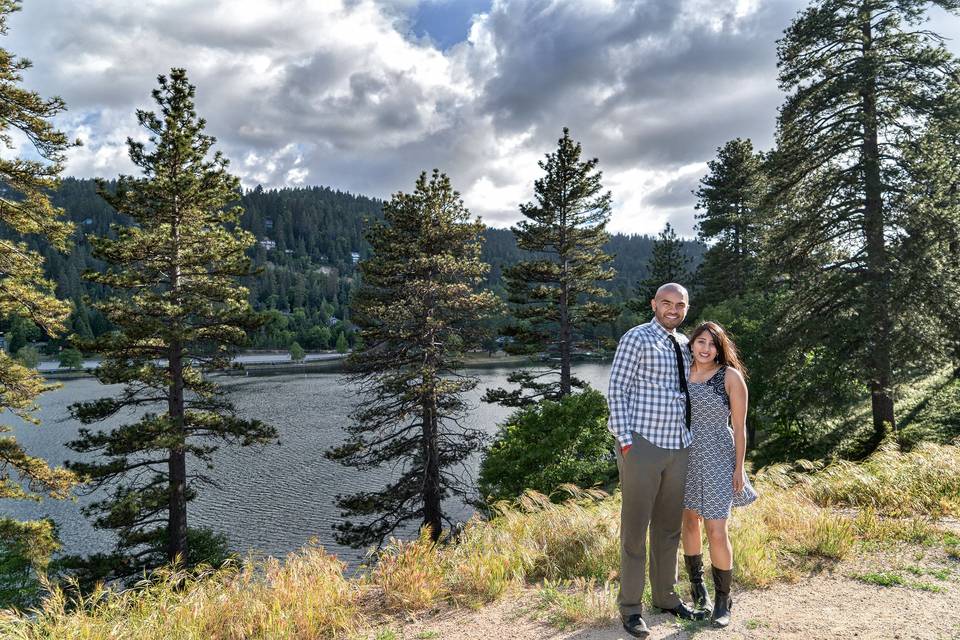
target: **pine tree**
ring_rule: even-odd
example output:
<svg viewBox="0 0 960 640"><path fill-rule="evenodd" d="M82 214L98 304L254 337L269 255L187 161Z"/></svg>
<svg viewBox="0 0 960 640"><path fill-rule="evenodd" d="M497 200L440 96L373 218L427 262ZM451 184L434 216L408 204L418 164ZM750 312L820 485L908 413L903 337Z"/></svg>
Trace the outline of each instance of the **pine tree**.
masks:
<svg viewBox="0 0 960 640"><path fill-rule="evenodd" d="M208 465L220 442L248 446L273 440L276 430L258 421L239 418L223 392L204 372L228 366L232 351L259 323L238 280L252 272L245 252L254 242L253 237L235 226L241 211L236 205L239 181L227 172L228 161L218 151L208 158L216 139L204 134L205 122L193 111L195 90L182 69L172 69L169 78L159 75L159 88L152 93L161 113L138 110L138 122L149 131L151 148L129 139L130 160L143 171L143 177L121 176L113 192L103 183L100 195L120 214L132 218L133 226L113 226L113 237L91 237L95 256L107 262L106 270L84 274L90 281L110 287L112 296L96 305L117 329L82 346L103 356L96 375L103 384L125 384L124 390L110 397L74 405L71 413L85 425L101 421L127 408L145 411L137 421L106 431L81 430L79 439L69 445L77 452L98 455L69 466L94 480L94 487L113 487L112 495L86 508L98 527L116 530L118 538L113 558L97 558L107 577L131 575L176 559L192 564L205 559L192 553L188 543L187 504L207 477L198 469Z"/></svg>
<svg viewBox="0 0 960 640"><path fill-rule="evenodd" d="M484 400L514 407L528 406L543 398L557 400L569 395L574 387L581 388L585 384L571 375L572 355L584 328L615 319L618 312L615 306L599 302L609 294L599 284L614 278L614 270L607 266L613 259L602 249L609 238L606 227L610 217L610 192L603 192L597 158L581 161L581 145L570 138L569 129L565 128L556 150L538 163L546 174L535 182L535 201L520 205L520 212L526 218L512 228L519 248L530 256L503 271L514 323L504 328L504 335L514 340L506 348L515 353L545 353L555 364L544 372L516 371L508 377L508 382L519 384L514 390L489 389Z"/></svg>
<svg viewBox="0 0 960 640"><path fill-rule="evenodd" d="M289 354L292 362L300 362L304 360L306 354L304 349L298 342L294 341L291 345L289 349Z"/></svg>
<svg viewBox="0 0 960 640"><path fill-rule="evenodd" d="M906 207L914 213L904 228L903 254L905 263L926 265L924 269L903 274L907 279L902 288L901 306L921 310L909 319L911 329L943 337L946 350L957 372L960 365L960 281L960 119L932 123L918 142L907 151L904 158L910 171L911 188L905 196ZM940 301L941 313L929 315L930 301ZM918 348L930 348L926 343Z"/></svg>
<svg viewBox="0 0 960 640"><path fill-rule="evenodd" d="M895 424L895 385L907 375L933 367L941 361L943 333L931 319L954 315L957 301L950 291L918 299L913 288L918 280L937 282L936 265L912 249L911 229L923 227L924 199L918 199L910 153L923 137L958 119L957 65L938 37L923 27L927 6L956 11L960 4L954 0L929 2L918 0L818 0L790 25L778 47L780 86L788 95L778 118L777 148L771 162L775 214L765 255L773 277L787 284L780 293L778 342L784 348L784 375L817 379L819 386L807 395L822 403L831 398L841 404L851 398L836 396L834 389L868 387L872 399L873 433L864 449L870 451ZM811 370L810 361L823 363L818 373Z"/></svg>
<svg viewBox="0 0 960 640"><path fill-rule="evenodd" d="M375 224L366 235L374 253L360 264L362 284L353 301L352 320L360 329L360 346L348 359L352 379L360 388L360 403L352 417L348 442L327 452L327 456L345 465L365 470L393 462L400 475L380 491L363 491L336 499L347 517L370 517L365 523L347 522L335 525L339 542L357 547L381 542L404 522L418 519L437 541L445 519L441 502L450 497L466 498L472 487L456 473L461 464L481 447L483 433L462 424L468 406L463 395L475 387L478 380L459 371L463 352L481 347L485 336L485 321L500 305L493 293L478 290L489 268L480 258L483 224L471 218L446 176L435 170L429 181L423 172L412 194L398 193L384 206L385 222Z"/></svg>
<svg viewBox="0 0 960 640"><path fill-rule="evenodd" d="M690 266L693 260L684 252L684 243L677 235L670 223L666 224L654 243L652 253L647 265L647 276L636 285L636 299L630 303L631 310L640 313L650 314L650 301L655 297L657 289L662 285L668 283L677 283L688 287L691 276Z"/></svg>
<svg viewBox="0 0 960 640"><path fill-rule="evenodd" d="M702 308L729 298L745 295L757 269L761 242L763 215L761 207L765 193L762 155L754 152L752 141L738 138L717 149L717 158L708 163L709 173L701 179L699 187L695 193L697 200L698 239L710 245L698 270L697 280L702 287L697 293L698 306Z"/></svg>
<svg viewBox="0 0 960 640"><path fill-rule="evenodd" d="M0 319L10 319L13 326L37 325L52 336L64 331L64 322L70 311L69 305L54 297L54 283L44 277L42 254L29 249L24 241L31 236L42 239L56 250L67 251L73 226L61 220L62 211L52 206L47 194L56 188L67 150L71 145L65 135L53 127L51 119L66 109L60 98L44 99L37 93L22 87L22 72L32 66L29 62L0 47L0 99L4 107L0 120L0 142L13 149L11 134L16 130L31 142L38 160L0 157L0 182L4 186L0 198L0 227L8 229L7 239L0 239ZM62 468L51 468L43 459L29 454L10 433L10 426L0 425L0 468L0 499L67 498L76 481L75 474ZM34 414L36 396L52 388L38 372L17 362L9 353L0 348L0 413L7 411L28 423L40 424ZM53 526L49 521L23 522L0 516L0 547L26 555L36 564L42 564L56 548ZM19 3L12 0L0 0L0 34L7 34L7 17L19 9ZM10 344L10 353L16 353L24 344Z"/></svg>
<svg viewBox="0 0 960 640"><path fill-rule="evenodd" d="M349 349L348 341L344 332L340 332L337 337L335 344L335 349L338 353L343 354L347 353Z"/></svg>

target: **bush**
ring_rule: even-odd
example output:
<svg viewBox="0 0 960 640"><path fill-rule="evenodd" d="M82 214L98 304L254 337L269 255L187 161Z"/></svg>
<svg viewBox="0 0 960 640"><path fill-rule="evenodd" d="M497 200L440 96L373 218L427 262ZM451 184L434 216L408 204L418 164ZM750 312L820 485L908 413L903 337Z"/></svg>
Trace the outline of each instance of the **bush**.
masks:
<svg viewBox="0 0 960 640"><path fill-rule="evenodd" d="M83 367L83 360L81 352L73 348L68 348L60 352L59 359L59 367L61 368L78 369Z"/></svg>
<svg viewBox="0 0 960 640"><path fill-rule="evenodd" d="M18 361L26 367L31 368L36 368L40 362L40 353L33 346L25 346L18 349L15 356Z"/></svg>
<svg viewBox="0 0 960 640"><path fill-rule="evenodd" d="M0 518L0 609L11 608L26 610L39 604L44 593L41 576L45 575L50 558L60 547L54 523L49 519L21 522L6 518Z"/></svg>
<svg viewBox="0 0 960 640"><path fill-rule="evenodd" d="M517 411L500 427L495 441L484 454L478 484L481 495L490 502L518 497L528 488L548 495L561 485L570 484L582 487L612 484L617 476L612 437L607 430L607 405L601 393L592 388L569 396L558 402L544 401L535 406Z"/></svg>
<svg viewBox="0 0 960 640"><path fill-rule="evenodd" d="M291 345L289 349L289 353L292 361L297 362L303 361L305 357L305 351L299 343L295 341Z"/></svg>

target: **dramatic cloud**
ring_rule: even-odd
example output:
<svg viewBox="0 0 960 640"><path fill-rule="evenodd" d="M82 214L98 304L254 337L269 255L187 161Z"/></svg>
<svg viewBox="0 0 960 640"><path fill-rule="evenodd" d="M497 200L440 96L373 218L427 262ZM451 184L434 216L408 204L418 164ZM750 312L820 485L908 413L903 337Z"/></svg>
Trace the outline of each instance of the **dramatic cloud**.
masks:
<svg viewBox="0 0 960 640"><path fill-rule="evenodd" d="M733 137L751 137L759 149L770 146L779 94L775 82L775 41L804 3L799 0L671 0L621 1L479 0L347 0L254 2L178 0L131 3L114 0L28 2L12 19L3 46L34 61L26 82L46 95L62 95L71 109L58 124L85 144L70 154L69 174L110 176L133 170L126 158L126 136L142 138L134 117L135 108L149 107L156 76L176 66L186 67L197 90L198 109L247 187L320 184L380 197L411 186L419 171L438 167L447 172L472 210L498 226L517 220L517 204L530 199L539 159L554 148L563 126L569 126L588 156L598 156L615 203L613 230L654 234L669 220L681 234L693 234L693 190L717 147ZM937 13L935 28L948 34L959 31L956 19Z"/></svg>

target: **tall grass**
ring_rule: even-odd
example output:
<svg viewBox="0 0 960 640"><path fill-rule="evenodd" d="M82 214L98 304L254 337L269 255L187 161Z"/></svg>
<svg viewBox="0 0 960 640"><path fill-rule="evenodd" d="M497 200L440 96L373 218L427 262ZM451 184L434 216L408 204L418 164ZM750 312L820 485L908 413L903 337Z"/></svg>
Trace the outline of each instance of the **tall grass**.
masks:
<svg viewBox="0 0 960 640"><path fill-rule="evenodd" d="M269 638L277 640L342 637L357 630L358 587L343 576L344 564L320 548L309 548L300 553L290 554L283 563L271 557L260 563L251 561L218 569L189 572L174 570L160 570L133 589L123 591L99 590L78 600L70 599L62 588L55 587L32 617L8 612L0 614L0 637L13 639L110 639L245 640L249 638Z"/></svg>
<svg viewBox="0 0 960 640"><path fill-rule="evenodd" d="M62 589L53 587L40 610L30 613L0 612L0 637L20 640L59 639L215 640L347 638L368 637L383 612L398 614L427 610L450 603L479 607L525 584L540 584L539 599L549 618L563 624L589 624L613 614L619 563L619 495L566 487L571 499L559 505L532 491L512 503L500 503L489 521L474 518L454 541L436 545L426 537L407 542L394 541L381 551L371 571L352 579L344 576L344 564L317 546L277 559L255 560L192 574L162 570L131 591L102 590L73 602ZM841 560L860 543L883 541L929 542L936 537L931 519L946 513L957 513L960 494L960 447L923 444L906 454L887 445L862 464L839 463L806 474L781 466L764 470L755 480L761 496L753 506L736 510L731 523L736 581L742 586L766 586L777 580L799 577L810 562Z"/></svg>
<svg viewBox="0 0 960 640"><path fill-rule="evenodd" d="M919 515L935 517L960 514L960 457L957 447L922 442L908 453L901 453L894 442L888 440L868 459L861 463L842 461L837 462L810 477L807 483L808 493L817 503L826 506L870 507L883 514L900 517Z"/></svg>

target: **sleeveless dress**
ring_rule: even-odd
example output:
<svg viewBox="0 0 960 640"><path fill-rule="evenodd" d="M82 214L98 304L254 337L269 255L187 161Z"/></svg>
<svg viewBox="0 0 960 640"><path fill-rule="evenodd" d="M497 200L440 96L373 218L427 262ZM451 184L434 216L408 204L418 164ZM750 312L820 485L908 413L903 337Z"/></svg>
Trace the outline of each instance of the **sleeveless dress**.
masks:
<svg viewBox="0 0 960 640"><path fill-rule="evenodd" d="M724 387L726 366L722 366L709 380L700 383L688 382L691 406L691 425L693 441L690 447L684 497L684 508L696 511L705 519L729 519L732 506L744 506L753 502L758 495L747 479L742 490L733 494L732 479L735 463L735 450L733 434L730 424L730 411L729 398Z"/></svg>

